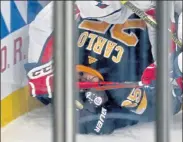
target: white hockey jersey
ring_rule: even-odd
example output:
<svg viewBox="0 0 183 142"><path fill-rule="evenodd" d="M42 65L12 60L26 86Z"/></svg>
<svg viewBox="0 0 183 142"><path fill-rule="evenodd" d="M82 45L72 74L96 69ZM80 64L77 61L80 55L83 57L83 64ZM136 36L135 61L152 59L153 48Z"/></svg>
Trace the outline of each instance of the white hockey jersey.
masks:
<svg viewBox="0 0 183 142"><path fill-rule="evenodd" d="M48 38L51 34L53 31L53 24L52 20L53 16L53 2L50 2L36 17L34 21L30 24L29 29L29 43L28 58L28 62L30 63L34 62L38 62L38 61L40 57L45 44Z"/></svg>
<svg viewBox="0 0 183 142"><path fill-rule="evenodd" d="M178 37L181 42L182 40L182 11L180 15L179 14L178 25Z"/></svg>
<svg viewBox="0 0 183 142"><path fill-rule="evenodd" d="M76 1L76 5L77 5L80 11L80 14L82 18L88 18L97 19L103 21L105 21L112 24L123 23L124 23L133 12L128 8L123 5L120 1L106 1L98 0L95 0L91 1ZM153 7L155 3L156 2L148 1L131 1L133 4L144 11L145 11Z"/></svg>
<svg viewBox="0 0 183 142"><path fill-rule="evenodd" d="M92 18L106 21L110 23L121 23L127 19L133 12L121 4L120 1L101 1L98 0L94 1L76 1L76 3L78 7L80 12L80 16L84 18ZM53 14L53 3L55 2L50 2L38 15L34 21L30 24L29 33L30 37L29 52L28 62L35 62L39 59L41 52L46 40L53 31L53 26L52 22ZM143 10L147 10L155 6L155 2L149 1L130 1L135 5ZM154 47L156 43L155 38L156 40L156 33L154 29L153 28L149 28L149 34L151 43L153 47ZM181 21L182 16L180 16L179 21L179 26L178 31L178 35L181 40L182 37L182 19ZM182 9L180 5L180 1L176 3L175 4L175 12L179 13L181 8Z"/></svg>
<svg viewBox="0 0 183 142"><path fill-rule="evenodd" d="M29 40L30 38L29 46L28 63L36 63L40 61L40 57L42 56L42 51L45 50L45 44L48 43L52 43L52 40L51 42L47 42L51 35L52 35L53 29L53 25L52 21L53 15L53 6L54 2L50 2L37 16L35 20L30 24L29 31ZM182 52L179 57L177 62L180 69L182 69ZM108 13L109 14L109 17L101 17L105 19L108 18L112 21L117 23L118 20L115 21L115 17L114 16L111 20L110 17L111 16L113 16L113 12L112 14ZM155 38L150 38L153 40L157 39L156 38L155 32L156 31L151 28L148 29L151 30L152 30L150 35L154 37ZM116 2L116 6L114 7L111 6L111 11L115 9L118 10L119 6L117 5L120 3ZM116 14L121 18L128 18L128 16L124 17L122 16L117 12L114 11L114 14ZM107 13L98 12L98 16L102 16ZM179 29L182 33L182 26L179 25ZM182 25L181 17L180 15L180 17L179 20ZM152 43L155 45L155 41L151 42ZM181 34L179 33L180 35L178 36L182 38ZM84 14L81 13L81 16L84 16ZM104 8L107 5L103 5ZM128 10L129 9L126 9L126 13ZM33 82L36 83L37 83L37 81ZM120 13L123 14L121 11ZM148 6L147 10L149 8ZM80 12L83 10L79 9L81 10ZM145 6L144 8L146 9ZM37 65L36 68L38 67ZM48 87L50 88L49 85ZM91 12L93 11L89 11ZM88 13L90 14L92 13ZM40 65L39 63L38 65ZM125 8L124 9L125 11ZM181 71L182 73L182 70Z"/></svg>
<svg viewBox="0 0 183 142"><path fill-rule="evenodd" d="M107 22L113 24L119 24L124 23L133 12L128 8L123 5L120 1L109 1L96 0L92 1L76 1L76 3L80 11L80 16L83 18L92 18ZM147 1L130 1L132 4L136 6L140 9L144 11L146 11L156 6L156 2L154 1L149 1L151 0ZM149 37L152 47L152 51L154 58L155 59L156 59L155 55L156 51L155 52L156 40L156 33L155 29L148 25ZM178 13L179 15L182 10L182 1L176 1L175 1L173 6L172 4L172 11L170 17L172 22L175 22L174 16L174 12Z"/></svg>

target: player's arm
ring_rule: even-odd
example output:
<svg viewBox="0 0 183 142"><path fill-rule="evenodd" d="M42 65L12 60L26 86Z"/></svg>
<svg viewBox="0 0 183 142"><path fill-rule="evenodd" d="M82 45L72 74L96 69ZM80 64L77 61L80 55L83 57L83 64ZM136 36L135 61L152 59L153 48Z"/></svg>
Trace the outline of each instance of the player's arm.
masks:
<svg viewBox="0 0 183 142"><path fill-rule="evenodd" d="M30 58L35 59L35 61L29 62L24 65L25 69L27 73L28 81L30 92L30 93L33 97L37 97L39 100L45 104L49 104L52 97L53 87L53 66L52 53L53 47L52 49L53 43L53 37L51 36L49 36L45 43L45 44L42 48L41 52L39 54L39 52L35 50L34 53L30 54L29 53ZM33 57L37 57L38 55L39 59L31 58ZM37 47L39 46L35 46L33 48ZM35 55L38 54L37 56Z"/></svg>
<svg viewBox="0 0 183 142"><path fill-rule="evenodd" d="M139 115L139 116L143 115L146 110L148 107L148 98L150 94L145 91L144 88L131 88L133 89L128 88L124 88L122 89L114 90L114 94L113 91L110 91L111 93L111 96L110 96L119 107L127 109L133 114Z"/></svg>
<svg viewBox="0 0 183 142"><path fill-rule="evenodd" d="M126 7L119 1L106 1L94 0L92 1L76 1L76 5L77 5L80 11L80 14L82 18L88 18L97 19L101 21L104 21L111 24L121 24L125 22L129 17L132 13L133 14L132 10ZM131 1L131 2L142 10L144 11L149 9L155 5L155 3L151 1Z"/></svg>
<svg viewBox="0 0 183 142"><path fill-rule="evenodd" d="M47 95L47 97L51 98L52 96L53 87L52 89L53 75L53 64L52 60L44 64L38 63L28 63L24 65L25 68L27 72L27 76L29 80L28 81L30 89L30 92L33 97L37 97Z"/></svg>
<svg viewBox="0 0 183 142"><path fill-rule="evenodd" d="M182 42L182 11L180 15L179 14L178 25L178 37L181 42Z"/></svg>
<svg viewBox="0 0 183 142"><path fill-rule="evenodd" d="M178 53L177 57L175 59L173 64L174 72L174 77L179 87L183 90L183 76L182 63L182 59L183 57L182 56L183 52L179 52L181 53Z"/></svg>
<svg viewBox="0 0 183 142"><path fill-rule="evenodd" d="M28 63L25 64L25 69L27 73L28 80L30 91L30 95L34 96L40 100L45 104L46 104L50 103L50 99L52 95L52 83L53 71L52 52L53 38L50 36L53 31L52 23L53 11L53 2L50 2L44 9L40 11L40 13L36 16L35 20L30 23L29 28L29 40L28 59Z"/></svg>
<svg viewBox="0 0 183 142"><path fill-rule="evenodd" d="M76 102L76 107L77 113L79 117L77 120L78 120L79 127L78 128L78 133L85 134L93 134L100 135L109 134L113 132L114 130L138 123L139 119L137 115L135 114L128 114L129 111L125 109L123 109L110 101L107 101L101 104L102 105L97 105L91 101L90 101L84 97L83 99L83 94L81 93L79 98ZM101 92L95 92L96 97L101 95Z"/></svg>
<svg viewBox="0 0 183 142"><path fill-rule="evenodd" d="M122 128L126 126L132 125L137 123L138 121L136 117L136 114L131 114L129 117L127 113L130 112L126 109L124 109L115 104L112 100L109 100L108 96L106 92L107 91L96 91L92 89L87 89L85 90L80 90L79 96L77 98L76 103L76 107L79 118L78 120L79 128L79 133L86 134L90 134L90 133L98 135L106 134L110 134L111 133L115 130L119 128ZM98 82L101 80L96 76L92 75L88 73L84 72L79 74L79 81L83 82L87 81L94 82Z"/></svg>
<svg viewBox="0 0 183 142"><path fill-rule="evenodd" d="M42 48L42 50L39 56L39 60L38 61L30 62L26 63L24 66L27 73L29 87L30 93L32 96L38 98L42 103L46 104L50 103L52 97L53 87L53 69L52 52L53 39L51 35L46 41L45 45ZM33 55L29 55L31 56L35 56L35 54L37 54L36 50Z"/></svg>
<svg viewBox="0 0 183 142"><path fill-rule="evenodd" d="M78 122L79 126L79 133L84 134L91 134L102 135L111 134L114 130L128 126L132 125L137 124L139 120L138 116L134 114L128 115L127 110L123 110L123 109L117 106L113 105L106 105L97 109L97 112L94 113L89 111L86 109L78 110L77 112L79 116Z"/></svg>
<svg viewBox="0 0 183 142"><path fill-rule="evenodd" d="M156 3L156 1L149 0L145 1L139 1L133 0L135 1L130 1L131 3L140 9L144 11L146 11L154 7L155 7Z"/></svg>
<svg viewBox="0 0 183 142"><path fill-rule="evenodd" d="M183 88L182 81L183 80L182 77L183 73L182 72L182 51L177 51L177 53L176 52L174 49L174 53L171 54L176 54L175 56L176 56L173 62L173 79L176 80L177 83L180 88ZM142 75L142 79L141 77L142 82L144 85L148 85L152 83L154 80L155 82L156 76L156 66L154 62L153 64L152 64L145 69ZM177 34L180 41L182 41L182 12L179 17L178 24ZM180 48L179 50L181 50Z"/></svg>

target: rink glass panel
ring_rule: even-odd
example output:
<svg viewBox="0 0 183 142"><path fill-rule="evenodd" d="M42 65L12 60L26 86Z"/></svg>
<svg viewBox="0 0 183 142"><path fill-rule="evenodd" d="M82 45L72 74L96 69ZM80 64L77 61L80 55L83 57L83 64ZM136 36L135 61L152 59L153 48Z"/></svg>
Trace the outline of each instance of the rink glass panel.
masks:
<svg viewBox="0 0 183 142"><path fill-rule="evenodd" d="M86 19L78 18L78 36L76 40L77 41L78 65L76 65L76 71L78 72L81 90L78 94L76 102L78 132L86 135L79 135L77 140L79 141L86 138L89 134L102 135L98 137L92 135L92 140L103 141L101 140L109 141L113 140L118 141L125 139L132 141L142 141L148 136L150 141L155 141L155 124L154 120L156 119L156 78L155 80L156 72L156 66L154 63L156 56L155 45L152 45L148 34L148 28L146 22L135 15L131 15L125 23L121 24L111 24L92 19ZM171 125L171 135L172 139L176 138L181 141L182 139L182 127L177 125L182 123L181 114L180 110L181 102L173 97L172 91L180 91L175 84L171 82L170 93L166 95L171 95L172 97L170 109L172 110L172 114L177 114L172 117L171 123L173 123L173 129ZM175 81L175 59L177 52L175 43L171 40L168 47L171 53L169 60L170 74L169 79ZM176 29L177 23L170 23L172 30ZM150 11L148 12L154 19L156 15L151 15L154 12ZM179 129L180 131L176 133L174 129ZM140 86L143 80L144 85ZM154 37L156 41L156 36L154 36ZM91 89L86 89L88 87Z"/></svg>
<svg viewBox="0 0 183 142"><path fill-rule="evenodd" d="M148 34L147 24L136 15L131 15L125 23L119 24L110 24L105 22L101 22L97 20L85 19L77 18L77 28L76 45L72 48L75 48L76 52L74 56L76 64L75 70L77 79L76 86L80 90L75 95L77 135L77 141L110 141L114 140L117 142L122 140L135 141L141 141L145 140L147 135L149 141L154 141L155 137L154 133L155 129L155 110L156 104L155 97L156 93L155 90L156 82L154 78L154 70L150 71L148 78L142 78L144 71L148 66L153 65L149 68L153 68L154 58L155 54L152 48ZM45 47L44 48L47 53L42 52L42 60L43 64L49 62L52 57L53 37L52 30L46 27L45 28L46 32L40 33L40 36L32 36L33 41L41 42L39 48ZM52 108L50 94L35 97L46 106L46 113L40 113L38 109L35 113L37 118L43 118L52 119L53 116L50 108ZM182 124L181 114L179 114L173 118L172 139L177 139L181 141L182 136ZM148 87L141 86L141 80L148 84ZM40 122L36 122L38 126L48 125L47 124ZM32 114L27 113L28 119L33 120ZM173 62L176 55L171 56L172 69L173 67ZM29 57L32 58L35 56L29 50ZM36 34L43 30L41 30L33 29ZM39 23L33 23L36 27ZM44 28L44 26L39 26L40 29ZM173 48L173 42L170 48ZM149 79L152 81L149 85ZM52 127L49 132L52 133ZM42 83L39 84L42 88ZM34 44L35 45L30 47L38 46ZM46 35L41 35L46 33Z"/></svg>

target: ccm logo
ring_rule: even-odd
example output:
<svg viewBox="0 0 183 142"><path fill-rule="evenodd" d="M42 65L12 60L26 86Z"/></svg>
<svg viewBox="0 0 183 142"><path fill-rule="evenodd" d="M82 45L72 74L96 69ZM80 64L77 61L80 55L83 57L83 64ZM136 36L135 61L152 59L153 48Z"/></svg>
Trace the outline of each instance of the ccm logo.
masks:
<svg viewBox="0 0 183 142"><path fill-rule="evenodd" d="M51 61L41 66L39 66L35 68L34 68L27 73L29 74L27 74L30 79L35 79L48 75L53 72L53 61Z"/></svg>

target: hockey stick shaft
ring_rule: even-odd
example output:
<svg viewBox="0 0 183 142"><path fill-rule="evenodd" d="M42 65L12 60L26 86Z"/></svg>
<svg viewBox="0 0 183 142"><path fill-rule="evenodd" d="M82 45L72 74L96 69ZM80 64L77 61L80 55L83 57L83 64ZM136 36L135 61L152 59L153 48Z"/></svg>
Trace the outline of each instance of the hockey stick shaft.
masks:
<svg viewBox="0 0 183 142"><path fill-rule="evenodd" d="M143 84L140 82L133 82L125 83L111 82L107 82L103 81L105 82L78 82L76 83L78 88L81 89L94 89L98 91L102 91L115 89L130 88L139 88L143 87ZM85 107L84 106L80 101L76 100L75 99L75 104L77 109L81 110Z"/></svg>
<svg viewBox="0 0 183 142"><path fill-rule="evenodd" d="M129 1L125 1L121 0L121 3L130 9L137 15L146 22L152 27L155 28L157 27L157 23L152 17L148 15L143 11L141 10L130 2ZM177 37L175 33L173 33L169 28L168 30L170 33L173 41L180 47L182 47L182 43Z"/></svg>
<svg viewBox="0 0 183 142"><path fill-rule="evenodd" d="M80 89L94 89L98 91L110 90L114 89L127 88L140 88L144 85L141 84L141 82L130 82L126 83L110 82L77 82L77 87Z"/></svg>

